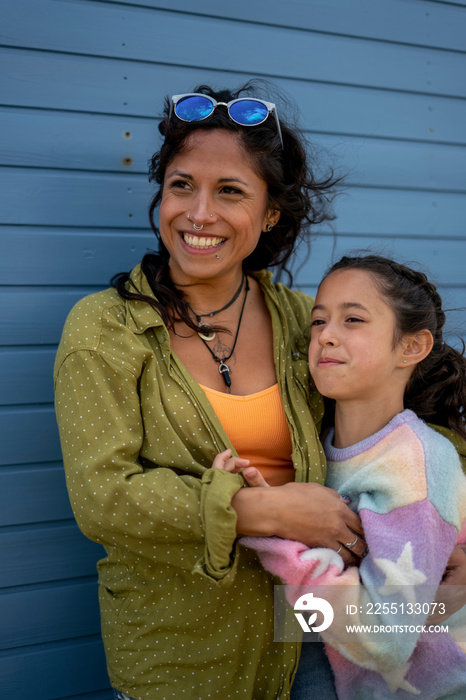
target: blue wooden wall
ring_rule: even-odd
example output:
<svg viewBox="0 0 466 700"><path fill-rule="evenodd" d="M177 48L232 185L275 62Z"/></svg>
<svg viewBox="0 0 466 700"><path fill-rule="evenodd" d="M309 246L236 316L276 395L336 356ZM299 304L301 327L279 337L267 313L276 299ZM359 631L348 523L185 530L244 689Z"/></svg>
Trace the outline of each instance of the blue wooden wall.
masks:
<svg viewBox="0 0 466 700"><path fill-rule="evenodd" d="M195 84L236 85L253 76L271 78L297 101L307 135L327 148L348 175L346 192L338 199L335 232L325 227L314 242L311 260L296 275L298 286L313 292L325 266L344 250L369 246L426 265L438 281L450 307L466 307L466 0L450 2L426 0L286 0L238 0L230 4L212 0L1 0L0 145L0 376L1 380L0 411L0 695L11 700L55 700L67 698L106 700L110 697L99 631L94 565L102 550L78 533L66 495L52 401L52 370L54 355L66 314L79 297L106 286L113 272L129 269L152 244L146 213L151 190L146 177L146 160L157 145L156 121L163 95L190 91ZM465 311L453 313L450 324L465 327Z"/></svg>

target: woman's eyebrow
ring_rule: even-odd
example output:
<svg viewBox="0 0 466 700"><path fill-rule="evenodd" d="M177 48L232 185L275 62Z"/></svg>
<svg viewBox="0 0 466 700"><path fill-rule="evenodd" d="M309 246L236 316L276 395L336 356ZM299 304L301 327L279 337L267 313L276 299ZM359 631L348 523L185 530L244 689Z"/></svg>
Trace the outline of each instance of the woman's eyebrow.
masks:
<svg viewBox="0 0 466 700"><path fill-rule="evenodd" d="M219 178L218 181L219 184L231 183L232 182L238 183L244 186L248 186L248 183L237 177L232 176L228 177ZM183 172L178 170L173 170L175 171L168 172L166 177L170 178L173 177L179 177L192 180L194 178L191 174Z"/></svg>
<svg viewBox="0 0 466 700"><path fill-rule="evenodd" d="M225 177L223 178L219 178L218 183L219 181L219 184L225 183L234 182L241 184L248 187L248 183L244 181L237 177Z"/></svg>
<svg viewBox="0 0 466 700"><path fill-rule="evenodd" d="M167 172L167 177L171 177L175 176L180 177L187 179L193 179L191 175L178 170L175 170L168 173Z"/></svg>

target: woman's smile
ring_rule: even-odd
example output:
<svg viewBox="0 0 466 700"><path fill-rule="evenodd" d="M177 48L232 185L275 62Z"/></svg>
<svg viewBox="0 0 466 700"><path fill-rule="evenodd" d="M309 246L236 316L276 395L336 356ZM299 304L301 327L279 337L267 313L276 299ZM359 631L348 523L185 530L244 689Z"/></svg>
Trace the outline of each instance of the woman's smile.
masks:
<svg viewBox="0 0 466 700"><path fill-rule="evenodd" d="M184 242L191 248L201 251L209 251L213 248L218 248L226 239L222 237L208 236L200 236L184 232L181 234Z"/></svg>

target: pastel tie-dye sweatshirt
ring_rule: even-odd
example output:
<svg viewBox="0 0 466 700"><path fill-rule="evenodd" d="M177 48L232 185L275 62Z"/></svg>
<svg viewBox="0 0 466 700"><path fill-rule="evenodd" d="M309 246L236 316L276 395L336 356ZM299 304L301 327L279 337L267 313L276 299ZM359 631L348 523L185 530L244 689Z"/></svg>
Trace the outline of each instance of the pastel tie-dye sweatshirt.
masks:
<svg viewBox="0 0 466 700"><path fill-rule="evenodd" d="M350 507L360 514L369 551L359 567L344 569L343 560L334 550L320 548L310 549L301 543L277 538L242 538L242 544L256 550L264 567L287 583L287 597L292 605L306 591L325 597L335 611L334 621L322 634L335 677L339 700L359 700L418 697L424 700L466 700L466 626L459 623L449 634L421 631L455 543L466 541L466 528L460 528L466 517L466 482L457 453L449 441L430 428L411 411L406 410L399 414L382 430L361 442L346 449L335 449L331 443L333 435L329 435L324 447L328 460L326 484L351 500ZM368 630L347 632L347 624L391 627L389 631L376 635ZM415 626L415 631L400 632L399 626ZM444 624L461 618L461 611ZM337 614L352 609L353 615Z"/></svg>

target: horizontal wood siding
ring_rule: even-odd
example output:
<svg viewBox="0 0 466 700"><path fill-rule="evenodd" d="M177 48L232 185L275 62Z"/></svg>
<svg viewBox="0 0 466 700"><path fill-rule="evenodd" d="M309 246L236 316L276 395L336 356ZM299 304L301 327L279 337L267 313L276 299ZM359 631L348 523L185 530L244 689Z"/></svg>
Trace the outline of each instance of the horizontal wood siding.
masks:
<svg viewBox="0 0 466 700"><path fill-rule="evenodd" d="M85 539L75 525L67 496L53 406L52 367L64 320L72 305L86 294L106 287L112 274L131 268L154 243L146 213L153 186L147 182L147 160L159 144L157 122L164 95L189 91L198 83L235 86L254 76L269 79L298 105L302 127L316 154L346 174L346 184L336 201L336 222L316 229L308 260L301 248L293 266L295 285L313 294L324 269L346 250L372 249L420 264L436 280L450 309L448 335L466 335L466 230L466 0L352 0L301 1L239 0L233 4L209 0L79 0L3 0L1 29L0 184L0 455L0 695L16 700L110 700L97 608L96 563L103 553L102 547Z"/></svg>

